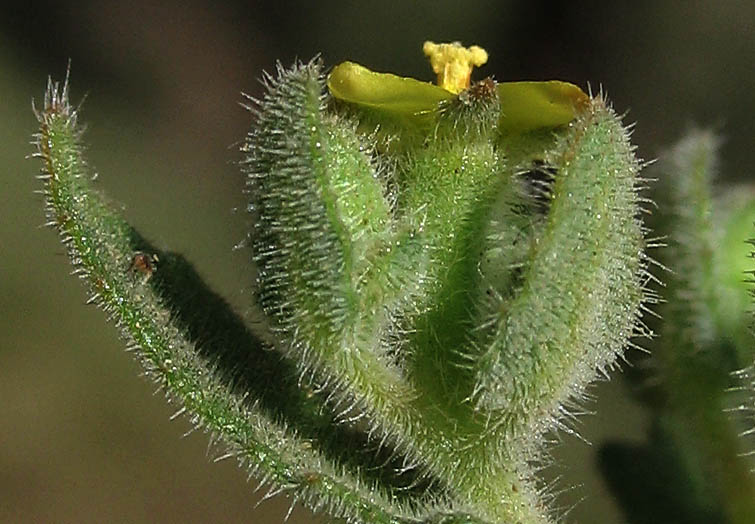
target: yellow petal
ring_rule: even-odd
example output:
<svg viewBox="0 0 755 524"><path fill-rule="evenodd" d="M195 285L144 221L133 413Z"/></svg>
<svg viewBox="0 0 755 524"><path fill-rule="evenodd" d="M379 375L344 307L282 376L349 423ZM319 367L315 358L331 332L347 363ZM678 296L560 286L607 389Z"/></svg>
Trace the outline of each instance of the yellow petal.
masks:
<svg viewBox="0 0 755 524"><path fill-rule="evenodd" d="M499 120L499 131L503 134L511 134L525 132L543 128L557 127L568 123L575 118L578 112L588 105L589 97L578 87L570 83L559 81L527 82L509 82L501 83L497 85L501 108L501 116Z"/></svg>
<svg viewBox="0 0 755 524"><path fill-rule="evenodd" d="M403 118L402 122L422 125L428 115L438 109L439 104L454 98L454 94L438 86L411 78L402 77L387 73L378 73L352 62L344 62L333 69L328 78L327 84L331 94L337 99L385 114ZM570 83L559 81L534 82L533 81L499 83L497 87L501 108L501 116L498 123L500 133L506 135L557 127L568 123L575 118L578 112L588 105L589 97L578 87Z"/></svg>
<svg viewBox="0 0 755 524"><path fill-rule="evenodd" d="M387 73L378 73L352 62L344 62L335 67L328 77L327 84L331 94L336 98L348 102L400 115L410 116L431 112L437 109L439 103L454 97L452 93L438 86L411 78L401 77Z"/></svg>

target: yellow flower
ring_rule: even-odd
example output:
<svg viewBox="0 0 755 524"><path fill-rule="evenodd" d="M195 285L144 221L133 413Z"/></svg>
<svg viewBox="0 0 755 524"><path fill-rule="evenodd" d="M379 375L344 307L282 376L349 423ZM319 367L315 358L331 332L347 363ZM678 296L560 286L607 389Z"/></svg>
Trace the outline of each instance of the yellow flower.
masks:
<svg viewBox="0 0 755 524"><path fill-rule="evenodd" d="M438 85L387 73L378 73L352 62L344 62L335 67L330 74L327 82L330 92L336 99L397 117L408 118L422 118L438 109L440 105L452 99L469 86L472 69L487 62L487 52L476 45L466 49L458 43L440 44L425 42L423 49L438 77ZM511 134L556 127L567 124L587 105L588 97L580 88L570 83L559 81L531 82L499 82L496 87L500 99L501 113L498 128L501 134Z"/></svg>

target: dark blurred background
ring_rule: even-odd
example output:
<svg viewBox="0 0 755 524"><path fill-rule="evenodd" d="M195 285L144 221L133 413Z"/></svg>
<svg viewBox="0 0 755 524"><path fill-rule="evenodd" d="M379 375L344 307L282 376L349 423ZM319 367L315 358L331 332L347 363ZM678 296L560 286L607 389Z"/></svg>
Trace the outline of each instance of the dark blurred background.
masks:
<svg viewBox="0 0 755 524"><path fill-rule="evenodd" d="M70 58L72 100L86 99L82 107L90 163L100 175L98 183L157 247L184 253L210 283L242 313L248 312L250 277L249 251L233 249L248 228L236 145L249 127L250 116L237 105L241 91L258 95L260 72L320 53L327 65L350 59L377 70L433 79L420 48L425 39L479 44L490 52L490 62L479 72L504 80L559 78L606 92L627 123L638 122L634 136L641 158L652 159L693 123L715 127L724 137L722 179L751 178L755 99L755 3L734 1L590 2L489 1L469 2L419 0L371 2L230 2L220 5L198 2L78 2L75 7L64 3L16 2L0 6L0 373L0 522L281 522L289 505L284 499L265 503L255 510L254 483L232 462L213 463L207 435L195 433L180 438L191 426L184 418L168 421L174 410L144 377L100 311L84 305L85 297L53 232L40 227L44 220L35 160L25 160L36 125L30 101L41 102L48 75L62 80ZM646 433L646 416L630 397L618 372L614 381L596 386L588 409L597 413L580 419L577 430L592 446L567 433L553 449L554 464L544 472L570 522L617 524L623 518L596 471L595 450L607 438L637 441ZM315 522L305 510L295 509L291 522Z"/></svg>

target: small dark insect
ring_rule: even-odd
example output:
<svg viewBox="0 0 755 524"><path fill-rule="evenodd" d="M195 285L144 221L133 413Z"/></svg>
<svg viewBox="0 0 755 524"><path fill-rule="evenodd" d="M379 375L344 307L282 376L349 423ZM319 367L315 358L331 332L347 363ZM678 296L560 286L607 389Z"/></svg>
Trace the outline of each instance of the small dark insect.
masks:
<svg viewBox="0 0 755 524"><path fill-rule="evenodd" d="M159 261L157 254L149 254L142 252L135 252L132 258L129 266L127 270L129 272L137 272L141 274L145 283L157 269L157 264Z"/></svg>

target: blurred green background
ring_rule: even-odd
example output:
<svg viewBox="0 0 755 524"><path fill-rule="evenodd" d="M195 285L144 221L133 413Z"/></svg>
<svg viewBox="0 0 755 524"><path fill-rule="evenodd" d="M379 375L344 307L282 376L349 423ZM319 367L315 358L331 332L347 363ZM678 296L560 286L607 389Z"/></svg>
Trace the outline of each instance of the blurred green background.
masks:
<svg viewBox="0 0 755 524"><path fill-rule="evenodd" d="M619 112L629 111L626 122L638 122L634 136L641 158L652 159L694 122L715 127L724 135L722 178L750 177L755 125L755 3L729 1L595 2L479 1L310 2L149 3L139 2L19 3L0 6L0 350L0 522L282 522L289 503L278 499L255 508L254 483L230 461L214 464L206 435L195 433L179 438L192 427L184 418L168 421L174 410L141 372L99 310L84 304L86 298L53 231L40 227L44 220L35 160L26 160L35 123L30 101L40 104L48 75L61 80L70 57L72 100L87 98L80 111L87 126L88 159L99 176L98 183L154 245L186 254L203 276L243 314L249 314L251 275L248 250L233 250L248 228L237 147L251 120L237 104L241 91L258 95L260 72L320 53L329 66L349 58L377 70L433 79L420 49L424 39L482 44L492 57L478 75L493 74L498 80L561 79L607 92ZM586 406L597 413L580 419L577 430L592 446L567 433L555 437L554 462L544 473L570 523L622 523L622 516L597 474L595 451L604 438L643 439L646 416L631 399L618 376L592 389L597 401ZM297 508L290 522L315 522L307 512Z"/></svg>

